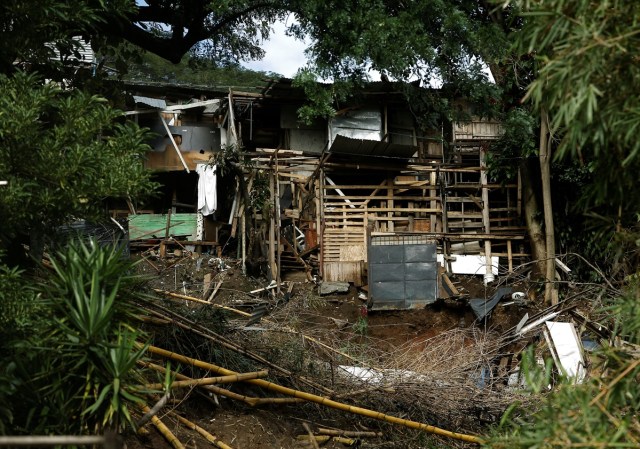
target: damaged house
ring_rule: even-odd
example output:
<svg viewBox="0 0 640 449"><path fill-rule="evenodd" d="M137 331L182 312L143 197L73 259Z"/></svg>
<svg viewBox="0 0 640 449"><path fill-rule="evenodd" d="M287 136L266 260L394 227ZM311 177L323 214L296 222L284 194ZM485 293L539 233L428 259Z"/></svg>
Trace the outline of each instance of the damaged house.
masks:
<svg viewBox="0 0 640 449"><path fill-rule="evenodd" d="M486 167L492 141L501 136L501 123L475 117L469 110L469 120L445 124L438 129L422 130L404 95L385 83L373 83L361 94L359 100L340 109L333 118L302 125L296 113L306 100L302 92L285 80L273 81L260 93L200 91L170 87L129 86L137 106L126 114L158 134L147 162L165 188L154 214L137 213L129 217L131 243L146 246L152 237L166 243L169 237L182 238L182 245L193 245L200 251L226 244L221 238L237 238L238 252L244 267L247 259L263 259L267 276L279 283L288 271L303 271L310 280L315 276L326 282L348 282L367 290L372 309L406 309L423 307L452 292L442 273L475 274L490 283L500 270L511 271L516 258L529 257L522 217L522 189L518 177L506 185L490 181ZM240 149L243 179L216 180L215 160L224 149Z"/></svg>

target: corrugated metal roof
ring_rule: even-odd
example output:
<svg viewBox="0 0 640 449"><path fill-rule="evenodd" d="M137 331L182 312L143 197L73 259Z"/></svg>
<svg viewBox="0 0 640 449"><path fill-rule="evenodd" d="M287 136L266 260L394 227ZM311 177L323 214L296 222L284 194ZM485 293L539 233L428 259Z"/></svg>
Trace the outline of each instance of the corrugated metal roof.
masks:
<svg viewBox="0 0 640 449"><path fill-rule="evenodd" d="M417 147L406 145L396 144L388 142L358 139L349 138L341 135L337 135L330 149L330 153L352 155L365 155L410 158L417 152Z"/></svg>
<svg viewBox="0 0 640 449"><path fill-rule="evenodd" d="M143 104L149 106L153 108L164 109L167 107L166 101L162 99L140 96L134 96L133 97L136 104Z"/></svg>

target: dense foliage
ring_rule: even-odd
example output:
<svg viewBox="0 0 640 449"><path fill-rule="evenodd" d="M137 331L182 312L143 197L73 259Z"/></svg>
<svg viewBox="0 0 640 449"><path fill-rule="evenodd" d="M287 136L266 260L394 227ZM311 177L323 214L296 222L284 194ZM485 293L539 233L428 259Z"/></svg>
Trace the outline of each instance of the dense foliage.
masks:
<svg viewBox="0 0 640 449"><path fill-rule="evenodd" d="M110 197L133 198L152 192L153 184L141 165L148 146L144 143L145 133L132 123L120 124L116 120L120 113L110 108L104 99L77 90L64 92L52 84L43 84L37 76L17 73L10 77L0 75L0 139L0 178L9 182L0 191L0 235L5 242L25 236L42 236L54 232L56 227L72 219L96 219L104 213L103 201Z"/></svg>
<svg viewBox="0 0 640 449"><path fill-rule="evenodd" d="M192 57L177 64L173 64L151 53L145 53L131 62L128 66L126 73L122 74L123 79L139 82L149 82L172 83L204 86L211 88L227 89L231 87L240 88L244 90L262 90L266 85L269 79L277 79L282 77L278 73L263 72L246 69L238 65L228 65L222 66L206 59Z"/></svg>
<svg viewBox="0 0 640 449"><path fill-rule="evenodd" d="M591 239L595 246L593 254L607 255L608 263L624 275L637 271L637 246L636 239L640 198L637 187L637 174L640 169L640 144L635 135L640 126L640 103L636 94L640 74L637 63L640 38L640 3L628 1L613 1L597 2L587 1L546 0L517 2L523 8L524 28L513 36L521 52L533 55L537 61L538 74L528 88L527 98L537 110L544 108L549 112L558 181L577 186L580 194L568 199L576 212L589 215L582 226L592 229Z"/></svg>
<svg viewBox="0 0 640 449"><path fill-rule="evenodd" d="M136 362L143 355L144 347L136 347L136 341L142 336L133 324L133 300L139 296L139 278L130 274L132 264L123 256L121 247L101 247L94 241L73 243L52 258L52 269L39 278L32 279L33 285L28 288L15 269L1 274L0 284L3 288L0 297L0 377L3 381L0 390L0 433L63 434L101 433L106 429L120 430L132 422L130 408L143 401L141 394L132 387L136 382Z"/></svg>
<svg viewBox="0 0 640 449"><path fill-rule="evenodd" d="M638 379L640 375L640 286L637 281L638 263L638 198L635 187L638 159L638 143L633 135L639 124L637 97L638 80L637 71L639 25L637 18L640 11L637 2L621 1L594 2L590 1L540 0L521 2L526 25L515 37L522 48L535 53L539 66L538 77L530 84L528 97L536 108L547 110L551 119L557 157L556 176L569 192L561 192L567 198L573 196L582 212L588 212L604 224L588 234L566 222L562 223L561 234L574 245L584 238L584 251L591 252L592 258L607 256L609 268L618 268L621 289L614 291L610 282L607 290L603 287L600 297L612 297L600 312L602 319L615 331L611 339L596 353L591 355L590 376L583 385L564 384L545 397L538 408L525 410L513 409L515 413L504 418L507 428L490 444L493 448L556 448L579 447L589 448L638 447L640 436L638 417L640 402ZM550 380L544 371L539 371L529 356L530 386L534 394L544 393Z"/></svg>

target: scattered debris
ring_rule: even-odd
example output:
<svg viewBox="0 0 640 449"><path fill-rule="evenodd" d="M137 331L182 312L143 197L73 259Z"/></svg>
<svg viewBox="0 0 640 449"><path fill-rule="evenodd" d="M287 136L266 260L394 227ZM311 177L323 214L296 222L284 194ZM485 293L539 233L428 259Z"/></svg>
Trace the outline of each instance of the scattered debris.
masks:
<svg viewBox="0 0 640 449"><path fill-rule="evenodd" d="M469 304L477 318L481 320L489 315L499 302L502 299L507 295L511 293L513 289L510 287L502 287L497 290L494 294L490 300L486 301L482 299L478 298L474 298L469 300Z"/></svg>
<svg viewBox="0 0 640 449"><path fill-rule="evenodd" d="M566 322L555 322L545 321L546 329L544 334L559 372L574 380L575 383L582 383L586 376L586 371L581 342L577 335L573 324Z"/></svg>
<svg viewBox="0 0 640 449"><path fill-rule="evenodd" d="M350 285L346 282L328 282L324 281L319 284L319 294L322 296L333 294L345 294L349 292Z"/></svg>

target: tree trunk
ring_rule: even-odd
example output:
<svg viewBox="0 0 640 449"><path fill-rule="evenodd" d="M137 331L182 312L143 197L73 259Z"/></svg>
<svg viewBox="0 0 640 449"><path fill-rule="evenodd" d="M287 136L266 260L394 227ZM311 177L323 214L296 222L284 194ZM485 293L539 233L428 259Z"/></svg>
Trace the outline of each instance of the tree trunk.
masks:
<svg viewBox="0 0 640 449"><path fill-rule="evenodd" d="M523 212L530 242L533 259L536 263L533 268L533 278L544 278L546 271L546 247L544 231L541 223L538 218L540 210L536 193L532 180L534 173L533 168L526 161L521 165L520 171L523 189ZM535 173L537 177L537 169Z"/></svg>
<svg viewBox="0 0 640 449"><path fill-rule="evenodd" d="M545 293L545 302L553 305L557 304L558 300L557 292L555 288L555 234L553 219L553 213L551 191L550 168L550 154L548 116L546 109L543 109L541 113L540 144L539 158L540 162L544 214L545 230L546 248Z"/></svg>

